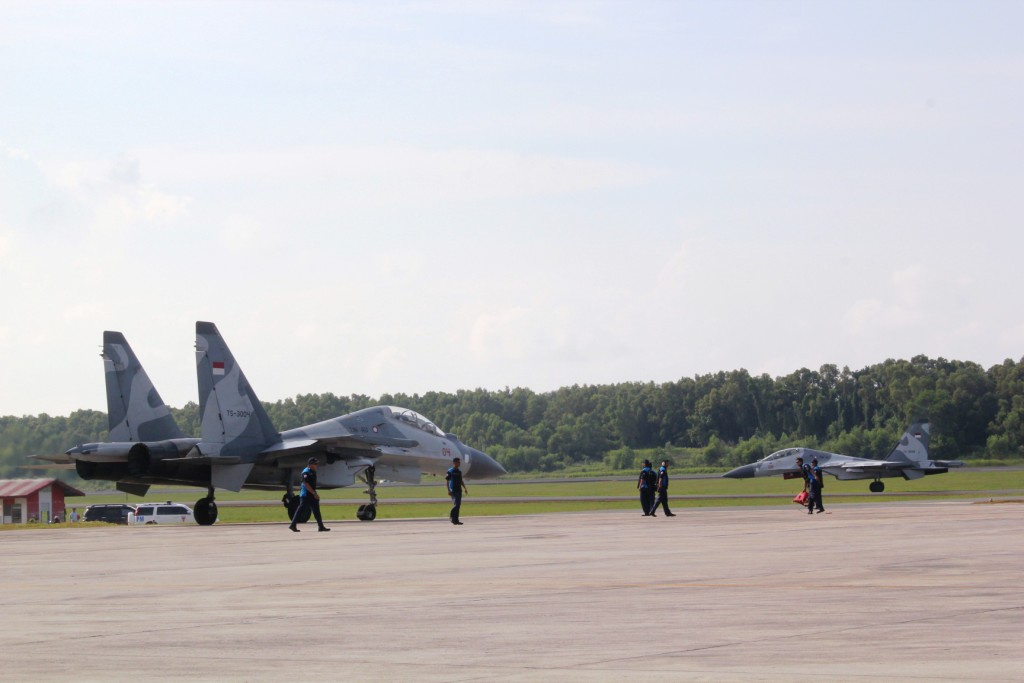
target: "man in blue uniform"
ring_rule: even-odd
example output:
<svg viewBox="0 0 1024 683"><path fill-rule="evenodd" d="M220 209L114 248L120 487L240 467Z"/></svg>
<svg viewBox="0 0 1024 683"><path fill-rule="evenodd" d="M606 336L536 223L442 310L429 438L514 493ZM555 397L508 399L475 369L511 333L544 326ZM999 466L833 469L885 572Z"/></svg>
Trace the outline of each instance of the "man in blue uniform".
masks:
<svg viewBox="0 0 1024 683"><path fill-rule="evenodd" d="M297 523L302 518L305 511L311 510L318 524L318 531L323 532L331 530L323 524L320 508L320 500L317 488L317 473L318 459L312 456L308 461L308 466L302 471L301 478L300 503L289 527L293 532L298 532Z"/></svg>
<svg viewBox="0 0 1024 683"><path fill-rule="evenodd" d="M450 512L450 519L453 524L458 525L464 524L459 519L462 495L464 491L468 493L462 477L459 458L453 458L453 466L448 469L446 477L448 493L453 503L453 506Z"/></svg>
<svg viewBox="0 0 1024 683"><path fill-rule="evenodd" d="M669 478L667 473L668 461L663 459L658 473L656 486L657 500L651 508L651 516L656 516L656 511L659 505L662 506L666 516L676 516L670 511L667 499L667 491Z"/></svg>
<svg viewBox="0 0 1024 683"><path fill-rule="evenodd" d="M824 512L822 498L823 478L823 474L822 470L818 464L818 460L815 457L811 462L811 468L810 473L811 477L808 504L808 508L809 514L812 514L812 508L816 508L817 512L821 513Z"/></svg>
<svg viewBox="0 0 1024 683"><path fill-rule="evenodd" d="M653 514L655 489L657 481L657 475L652 469L650 460L645 459L643 462L643 467L638 478L637 487L640 493L640 500L643 512L643 516L652 516Z"/></svg>

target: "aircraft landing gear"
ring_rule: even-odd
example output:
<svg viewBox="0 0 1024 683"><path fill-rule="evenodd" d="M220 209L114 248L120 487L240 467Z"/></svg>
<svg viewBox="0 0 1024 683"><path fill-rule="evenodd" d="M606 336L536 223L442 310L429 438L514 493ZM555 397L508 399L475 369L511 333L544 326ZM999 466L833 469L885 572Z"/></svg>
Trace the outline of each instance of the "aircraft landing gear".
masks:
<svg viewBox="0 0 1024 683"><path fill-rule="evenodd" d="M196 502L194 510L194 518L197 523L204 526L212 525L217 520L218 514L217 506L214 499L214 490L211 486L208 490L208 496L200 499Z"/></svg>
<svg viewBox="0 0 1024 683"><path fill-rule="evenodd" d="M282 498L282 503L287 512L289 521L295 520L298 523L304 523L308 521L311 515L312 510L307 508L299 519L295 519L295 514L301 502L301 497L294 495L291 479L290 471L286 485L287 489Z"/></svg>
<svg viewBox="0 0 1024 683"><path fill-rule="evenodd" d="M293 520L299 523L304 523L308 522L312 512L311 508L306 508L297 520L295 519L295 515L301 503L301 497L292 495L289 499L288 494L282 499L282 500L287 510L289 521Z"/></svg>
<svg viewBox="0 0 1024 683"><path fill-rule="evenodd" d="M375 491L376 483L375 476L375 468L372 466L365 469L361 476L367 484L369 488L363 492L369 494L370 500L369 504L359 506L356 516L360 521L373 521L376 517L376 509L377 499Z"/></svg>
<svg viewBox="0 0 1024 683"><path fill-rule="evenodd" d="M869 489L871 492L878 493L884 491L884 482L879 480L875 480L869 485Z"/></svg>

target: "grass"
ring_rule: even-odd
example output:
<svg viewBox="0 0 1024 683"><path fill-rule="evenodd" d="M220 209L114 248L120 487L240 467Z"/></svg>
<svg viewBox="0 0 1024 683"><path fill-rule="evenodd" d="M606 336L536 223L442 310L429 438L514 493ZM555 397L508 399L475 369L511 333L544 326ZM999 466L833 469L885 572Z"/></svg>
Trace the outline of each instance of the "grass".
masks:
<svg viewBox="0 0 1024 683"><path fill-rule="evenodd" d="M634 495L636 481L631 477L594 481L558 480L500 481L489 483L467 481L471 497L557 497ZM985 470L957 471L910 481L897 478L885 479L886 492L872 497L882 499L893 494L930 492L939 495L954 491L982 491L1021 490L1024 495L1024 469L1018 470ZM800 481L773 477L736 480L717 477L687 479L675 474L671 483L670 494L674 497L693 495L729 497L743 495L796 493L800 487ZM383 502L410 499L437 498L440 503L446 501L443 478L416 486L380 485L376 491ZM149 502L173 499L185 502L194 501L204 495L204 490L196 487L184 487L173 489L155 489L145 498ZM107 493L69 499L68 506L75 505L81 510L83 506L96 503L140 503L140 498L122 493ZM279 501L283 492L245 490L237 493L217 491L217 501ZM825 494L867 493L868 480L840 481L827 478ZM367 501L362 486L322 491L324 504L334 501Z"/></svg>
<svg viewBox="0 0 1024 683"><path fill-rule="evenodd" d="M470 516L555 513L613 509L634 510L639 507L633 475L596 481L558 480L502 480L490 483L467 482L471 493L463 501L463 515ZM867 493L868 480L839 482L830 478L826 480L825 497L826 504L891 502L895 500L934 500L1024 497L1024 470L997 470L979 469L926 477L918 480L885 479L886 491L882 494ZM687 479L677 474L672 480L670 491L671 506L678 508L790 505L789 498L801 488L801 482L774 477L740 480L717 477ZM381 519L446 517L449 506L441 478L428 478L428 483L417 486L379 486L377 516ZM282 492L243 491L238 493L217 492L220 522L283 522L287 519L279 502ZM322 492L324 519L339 520L354 519L356 504L368 500L360 486ZM174 500L192 504L205 493L202 488L155 489L145 498L148 502ZM67 507L75 506L81 512L89 504L126 502L134 505L142 501L134 496L118 493L90 495L66 500ZM0 529L23 528L62 528L69 524L44 525L0 525ZM482 498L529 498L526 502L486 501ZM102 523L78 523L75 527L106 526ZM565 500L589 496L598 500Z"/></svg>

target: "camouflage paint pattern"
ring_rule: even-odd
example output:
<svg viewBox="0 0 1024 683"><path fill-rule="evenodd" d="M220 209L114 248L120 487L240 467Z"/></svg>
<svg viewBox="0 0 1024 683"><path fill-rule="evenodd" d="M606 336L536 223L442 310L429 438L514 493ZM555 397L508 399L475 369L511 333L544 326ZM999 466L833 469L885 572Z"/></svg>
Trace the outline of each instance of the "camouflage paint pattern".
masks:
<svg viewBox="0 0 1024 683"><path fill-rule="evenodd" d="M109 442L153 441L185 437L122 333L105 330L103 337L103 352L108 414Z"/></svg>

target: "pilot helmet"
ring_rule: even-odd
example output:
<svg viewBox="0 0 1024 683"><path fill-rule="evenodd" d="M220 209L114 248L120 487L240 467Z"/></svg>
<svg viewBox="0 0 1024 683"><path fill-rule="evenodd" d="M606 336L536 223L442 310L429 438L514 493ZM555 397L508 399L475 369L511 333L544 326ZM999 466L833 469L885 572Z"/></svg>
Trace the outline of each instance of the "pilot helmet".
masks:
<svg viewBox="0 0 1024 683"><path fill-rule="evenodd" d="M310 465L314 464L318 464L319 460L315 457L310 457L306 463Z"/></svg>

